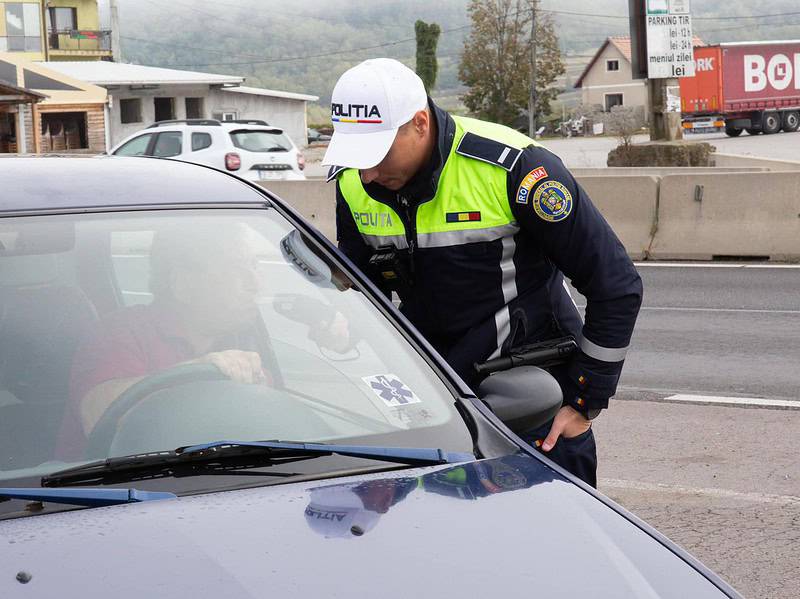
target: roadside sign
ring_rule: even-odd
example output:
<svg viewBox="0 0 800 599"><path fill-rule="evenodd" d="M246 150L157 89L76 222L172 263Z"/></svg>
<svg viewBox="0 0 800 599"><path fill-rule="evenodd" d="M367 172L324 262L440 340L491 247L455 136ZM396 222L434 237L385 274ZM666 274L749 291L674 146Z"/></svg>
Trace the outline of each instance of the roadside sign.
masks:
<svg viewBox="0 0 800 599"><path fill-rule="evenodd" d="M648 75L649 79L690 77L694 76L693 36L690 9L690 0L646 0L646 20Z"/></svg>

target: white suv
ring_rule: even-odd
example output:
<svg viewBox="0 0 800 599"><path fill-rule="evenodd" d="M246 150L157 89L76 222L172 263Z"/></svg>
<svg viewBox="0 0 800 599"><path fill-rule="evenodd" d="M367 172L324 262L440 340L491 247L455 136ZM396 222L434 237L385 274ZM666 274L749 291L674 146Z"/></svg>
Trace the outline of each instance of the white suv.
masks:
<svg viewBox="0 0 800 599"><path fill-rule="evenodd" d="M114 156L147 156L163 158L174 158L194 163L208 165L235 173L248 180L304 180L305 159L282 129L270 126L266 122L259 120L218 121L211 119L190 119L158 122L148 128L128 137L108 153Z"/></svg>

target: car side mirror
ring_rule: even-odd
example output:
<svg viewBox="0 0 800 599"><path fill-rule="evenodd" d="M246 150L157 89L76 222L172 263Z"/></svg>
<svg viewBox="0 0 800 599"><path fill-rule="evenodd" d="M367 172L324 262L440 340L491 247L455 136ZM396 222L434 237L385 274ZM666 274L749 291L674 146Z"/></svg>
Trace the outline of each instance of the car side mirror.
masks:
<svg viewBox="0 0 800 599"><path fill-rule="evenodd" d="M497 417L515 433L520 434L543 425L555 417L562 404L563 396L560 386L553 376L541 368L530 366L522 366L489 375L478 387L478 395Z"/></svg>

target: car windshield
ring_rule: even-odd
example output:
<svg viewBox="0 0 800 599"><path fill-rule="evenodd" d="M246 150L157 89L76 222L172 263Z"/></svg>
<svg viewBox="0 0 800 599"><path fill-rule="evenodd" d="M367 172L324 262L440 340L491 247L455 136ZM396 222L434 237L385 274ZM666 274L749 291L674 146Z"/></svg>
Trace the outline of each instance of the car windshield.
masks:
<svg viewBox="0 0 800 599"><path fill-rule="evenodd" d="M435 447L453 451L471 451L472 442L453 393L397 327L326 257L274 210L264 208L147 211L17 217L0 220L0 486L10 486L10 479L34 478L95 459L159 451L221 440L281 440L403 447ZM331 456L307 466L291 464L291 471L317 472L339 468L348 458Z"/></svg>
<svg viewBox="0 0 800 599"><path fill-rule="evenodd" d="M288 151L292 148L291 141L282 133L278 131L250 130L238 130L230 133L231 138L235 147L245 150L255 152L265 152Z"/></svg>

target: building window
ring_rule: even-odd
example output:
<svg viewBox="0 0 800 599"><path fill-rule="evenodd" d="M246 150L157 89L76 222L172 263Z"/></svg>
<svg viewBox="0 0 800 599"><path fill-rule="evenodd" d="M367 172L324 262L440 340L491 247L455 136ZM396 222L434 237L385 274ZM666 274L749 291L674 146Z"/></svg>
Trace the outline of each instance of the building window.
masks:
<svg viewBox="0 0 800 599"><path fill-rule="evenodd" d="M238 112L222 112L214 113L213 118L217 120L224 121L233 121L238 119Z"/></svg>
<svg viewBox="0 0 800 599"><path fill-rule="evenodd" d="M197 98L188 97L185 99L186 117L188 119L200 119L204 118L204 103L203 98Z"/></svg>
<svg viewBox="0 0 800 599"><path fill-rule="evenodd" d="M77 9L66 7L49 7L50 30L56 32L69 32L78 29L77 16Z"/></svg>
<svg viewBox="0 0 800 599"><path fill-rule="evenodd" d="M5 21L6 37L3 47L9 51L42 52L40 8L38 4L28 3L6 3L3 17Z"/></svg>
<svg viewBox="0 0 800 599"><path fill-rule="evenodd" d="M120 100L120 116L122 124L135 123L142 122L142 104L141 99L137 98L132 99L124 99Z"/></svg>
<svg viewBox="0 0 800 599"><path fill-rule="evenodd" d="M155 116L155 121L157 122L175 119L174 102L174 98L168 97L167 98L161 97L154 98Z"/></svg>
<svg viewBox="0 0 800 599"><path fill-rule="evenodd" d="M623 106L623 94L605 94L605 111L609 113L614 106Z"/></svg>
<svg viewBox="0 0 800 599"><path fill-rule="evenodd" d="M212 138L210 134L206 133L201 133L193 132L191 139L192 151L199 151L207 148L212 145Z"/></svg>
<svg viewBox="0 0 800 599"><path fill-rule="evenodd" d="M614 72L619 71L619 60L607 60L606 63L606 70L609 72Z"/></svg>

